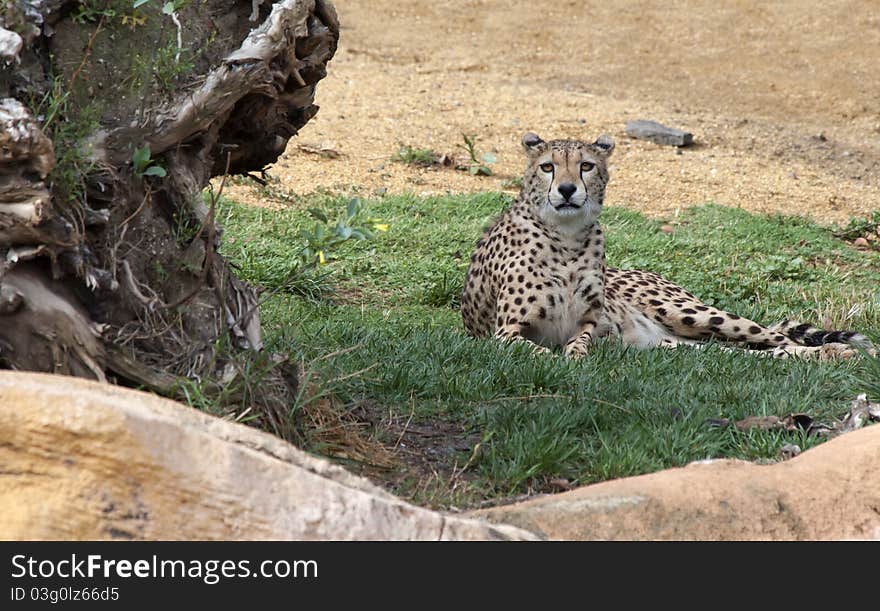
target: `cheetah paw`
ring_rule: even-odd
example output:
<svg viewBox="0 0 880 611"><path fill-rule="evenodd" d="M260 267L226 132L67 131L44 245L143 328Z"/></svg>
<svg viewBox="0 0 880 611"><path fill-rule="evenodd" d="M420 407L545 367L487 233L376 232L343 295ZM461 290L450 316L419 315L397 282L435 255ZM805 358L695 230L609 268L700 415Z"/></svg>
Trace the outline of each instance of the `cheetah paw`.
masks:
<svg viewBox="0 0 880 611"><path fill-rule="evenodd" d="M820 361L842 359L846 360L858 356L859 351L846 344L838 343L829 343L820 347L819 358Z"/></svg>
<svg viewBox="0 0 880 611"><path fill-rule="evenodd" d="M565 356L576 359L582 358L588 355L588 347L578 344L573 344L565 347L564 352Z"/></svg>

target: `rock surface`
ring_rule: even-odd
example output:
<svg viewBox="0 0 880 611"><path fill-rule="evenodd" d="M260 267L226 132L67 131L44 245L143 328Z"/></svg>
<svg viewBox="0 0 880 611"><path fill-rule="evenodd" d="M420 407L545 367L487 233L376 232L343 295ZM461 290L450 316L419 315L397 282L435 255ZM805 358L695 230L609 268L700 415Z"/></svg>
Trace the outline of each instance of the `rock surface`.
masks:
<svg viewBox="0 0 880 611"><path fill-rule="evenodd" d="M242 425L224 421L150 394L68 377L0 371L0 539L225 539L378 539L382 540L521 539L534 538L530 533L473 519L447 515L410 505L323 459L313 457L274 437Z"/></svg>
<svg viewBox="0 0 880 611"><path fill-rule="evenodd" d="M880 539L880 426L869 427L838 437L785 462L762 466L735 460L708 461L647 475L610 481L511 505L475 512L477 516L526 528L550 539L680 540L749 540Z"/></svg>
<svg viewBox="0 0 880 611"><path fill-rule="evenodd" d="M680 147L691 145L693 141L693 136L690 132L686 132L676 128L668 127L653 121L645 120L633 120L626 123L626 134L634 138L648 140L658 144Z"/></svg>

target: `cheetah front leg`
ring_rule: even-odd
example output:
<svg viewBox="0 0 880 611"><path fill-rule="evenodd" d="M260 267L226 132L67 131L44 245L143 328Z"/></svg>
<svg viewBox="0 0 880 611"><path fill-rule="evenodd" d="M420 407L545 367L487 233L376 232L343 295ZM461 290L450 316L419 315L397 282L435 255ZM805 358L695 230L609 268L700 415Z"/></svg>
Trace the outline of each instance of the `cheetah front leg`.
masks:
<svg viewBox="0 0 880 611"><path fill-rule="evenodd" d="M551 353L551 350L534 342L522 334L522 328L518 325L506 325L497 329L494 336L497 339L508 342L519 342L529 344L534 354L546 354Z"/></svg>
<svg viewBox="0 0 880 611"><path fill-rule="evenodd" d="M603 314L604 306L604 283L601 277L591 282L586 284L586 289L580 289L586 303L586 308L580 317L577 324L577 332L569 339L564 348L564 354L569 357L578 358L586 355L594 338L597 325Z"/></svg>
<svg viewBox="0 0 880 611"><path fill-rule="evenodd" d="M526 334L532 326L535 315L533 304L535 299L519 295L513 296L509 293L505 293L497 302L495 338L507 342L523 342L530 345L534 354L543 354L551 352L549 349L531 340Z"/></svg>
<svg viewBox="0 0 880 611"><path fill-rule="evenodd" d="M569 357L578 358L585 356L593 340L594 334L598 321L598 316L593 319L584 318L579 322L578 329L578 333L567 342L564 348L564 354Z"/></svg>

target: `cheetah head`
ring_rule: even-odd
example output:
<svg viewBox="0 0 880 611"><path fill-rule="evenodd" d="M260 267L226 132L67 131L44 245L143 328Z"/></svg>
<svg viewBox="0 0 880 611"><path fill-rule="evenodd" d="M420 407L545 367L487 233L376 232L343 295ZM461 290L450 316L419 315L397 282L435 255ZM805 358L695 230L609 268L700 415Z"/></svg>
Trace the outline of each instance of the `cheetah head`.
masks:
<svg viewBox="0 0 880 611"><path fill-rule="evenodd" d="M590 225L597 220L604 198L605 187L608 180L607 160L614 148L614 141L605 134L592 143L576 140L554 140L546 142L530 131L523 136L522 142L529 160L523 180L523 199L530 204L541 220L549 224L574 230Z"/></svg>

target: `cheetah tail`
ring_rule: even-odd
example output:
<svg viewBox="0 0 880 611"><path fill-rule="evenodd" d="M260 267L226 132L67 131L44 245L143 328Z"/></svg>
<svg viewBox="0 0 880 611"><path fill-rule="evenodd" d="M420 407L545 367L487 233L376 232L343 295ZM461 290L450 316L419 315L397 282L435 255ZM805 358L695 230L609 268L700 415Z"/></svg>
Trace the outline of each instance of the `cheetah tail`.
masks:
<svg viewBox="0 0 880 611"><path fill-rule="evenodd" d="M770 327L771 330L782 333L798 343L807 346L819 346L831 343L843 343L871 349L873 345L867 337L857 332L842 330L834 330L828 331L807 323L800 323L795 321L785 320Z"/></svg>

